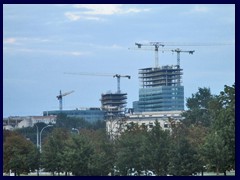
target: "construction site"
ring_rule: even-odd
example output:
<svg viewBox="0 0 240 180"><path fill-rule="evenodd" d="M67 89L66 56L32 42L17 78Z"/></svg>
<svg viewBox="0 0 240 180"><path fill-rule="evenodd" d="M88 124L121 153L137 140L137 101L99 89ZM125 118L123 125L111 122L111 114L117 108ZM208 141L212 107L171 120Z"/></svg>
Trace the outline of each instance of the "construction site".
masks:
<svg viewBox="0 0 240 180"><path fill-rule="evenodd" d="M177 66L162 66L164 67L150 68L139 69L139 77L141 85L139 92L139 101L134 102L133 106L134 112L142 112L161 111L165 111L184 110L184 88L181 84L181 80L182 70Z"/></svg>
<svg viewBox="0 0 240 180"><path fill-rule="evenodd" d="M140 84L138 95L139 99L131 103L134 105L130 108L127 108L127 92L122 92L120 86L120 80L123 78L130 80L132 76L128 75L99 73L94 72L76 73L63 73L68 75L87 76L102 76L116 78L117 82L117 88L115 92L109 91L100 95L101 106L99 107L78 108L71 110L65 110L63 106L63 98L75 92L74 90L62 93L61 89L56 97L59 102L59 110L47 110L43 112L43 119L45 117L56 116L62 113L70 117L76 117L85 119L86 121L93 122L98 120L102 121L106 121L106 129L110 136L113 138L121 133L126 127L126 125L132 122L137 123L140 125L147 125L151 130L154 120L159 121L163 128L170 128L169 119L177 121L181 120L181 114L184 109L184 87L182 83L183 70L180 65L180 53L194 54L194 50L188 51L182 50L178 48L169 50L163 48L165 44L157 42L144 43L146 44L135 43L135 48L139 50L150 50L154 52L155 58L154 60L155 64L153 67L145 67L138 70L138 76ZM159 66L159 51L163 52L165 51L169 51L177 54L177 62L173 65L169 65Z"/></svg>

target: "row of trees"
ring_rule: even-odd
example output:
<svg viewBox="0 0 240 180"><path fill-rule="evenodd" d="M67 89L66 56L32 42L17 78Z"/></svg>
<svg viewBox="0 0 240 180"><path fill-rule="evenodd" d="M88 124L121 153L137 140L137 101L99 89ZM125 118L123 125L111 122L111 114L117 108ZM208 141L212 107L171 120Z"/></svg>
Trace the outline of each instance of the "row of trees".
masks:
<svg viewBox="0 0 240 180"><path fill-rule="evenodd" d="M15 176L20 174L21 173L28 173L37 169L38 169L39 165L39 160L40 154L35 145L30 141L26 140L26 138L20 134L15 132L12 132L4 130L3 133L3 168L4 172L9 173L10 171L14 172Z"/></svg>
<svg viewBox="0 0 240 180"><path fill-rule="evenodd" d="M60 114L57 116L57 120L55 125L53 126L55 127L64 128L70 131L73 129L71 128L82 129L93 129L91 130L104 129L105 127L105 122L100 120L99 120L92 122L85 121L84 119L75 117L67 117L66 114ZM29 127L17 129L15 131L21 134L35 144L37 144L37 134L36 136L37 126L40 131L46 124L44 123L38 123L32 127ZM43 135L42 133L42 139L46 138L53 130L53 128L47 128L44 131Z"/></svg>
<svg viewBox="0 0 240 180"><path fill-rule="evenodd" d="M81 124L81 129L79 134L74 134L70 131L72 127L76 128L80 127L79 122L72 119L71 123L76 122L75 126L71 125L67 117L59 116L56 125L43 142L42 154L39 153L33 143L18 135L14 132L5 131L4 136L4 171L7 172L11 169L18 174L23 172L27 173L35 169L42 168L49 172L56 173L61 173L86 176L89 175L101 176L112 175L146 175L151 171L155 174L160 176L171 175L191 175L208 170L214 171L218 174L221 172L226 174L226 170L235 169L235 85L231 86L225 86L223 91L218 96L212 95L209 88L199 88L199 91L187 99L187 104L188 110L183 113L184 119L179 123L175 125L171 119L168 120L172 125L171 131L162 129L159 123L155 120L155 125L150 132L145 125L130 124L120 137L113 141L109 140L104 128L97 129L84 127L84 123ZM105 127L99 121L99 126Z"/></svg>

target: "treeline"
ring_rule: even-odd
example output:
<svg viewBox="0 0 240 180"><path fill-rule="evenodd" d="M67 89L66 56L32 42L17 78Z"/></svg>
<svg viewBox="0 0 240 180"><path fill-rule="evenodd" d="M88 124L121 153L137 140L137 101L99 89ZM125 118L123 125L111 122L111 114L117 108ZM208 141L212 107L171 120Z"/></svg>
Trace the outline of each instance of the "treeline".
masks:
<svg viewBox="0 0 240 180"><path fill-rule="evenodd" d="M130 124L125 131L118 138L113 141L109 139L104 127L105 123L97 122L104 128L89 127L82 121L69 121L67 117L63 116L58 117L56 125L52 128L46 128L50 131L42 143L42 153L37 150L36 145L17 132L4 131L4 172L9 172L10 169L17 174L30 172L37 169L42 169L53 174L65 173L65 175L87 176L128 175L148 175L149 171L159 176L173 175L178 176L187 176L206 171L213 171L217 174L222 173L226 174L228 170L235 169L235 85L231 86L225 86L223 91L218 95L212 95L209 88L199 88L198 92L192 95L187 101L186 105L188 110L183 113L184 120L177 124L172 123L172 119L168 119L172 126L171 130L163 130L156 120L155 125L150 132L145 125ZM80 129L79 133L71 131L72 128Z"/></svg>

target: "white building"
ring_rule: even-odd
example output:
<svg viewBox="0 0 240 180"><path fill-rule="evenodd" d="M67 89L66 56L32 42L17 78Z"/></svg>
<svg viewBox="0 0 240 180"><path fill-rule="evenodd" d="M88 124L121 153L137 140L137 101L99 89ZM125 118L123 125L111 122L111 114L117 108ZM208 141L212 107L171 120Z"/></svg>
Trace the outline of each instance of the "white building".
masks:
<svg viewBox="0 0 240 180"><path fill-rule="evenodd" d="M7 118L3 118L3 129L10 130L12 130L16 128L33 127L34 125L34 124L42 122L42 123L49 124L55 124L56 122L56 117L58 116L52 115L50 116L11 116Z"/></svg>
<svg viewBox="0 0 240 180"><path fill-rule="evenodd" d="M56 122L56 116L27 116L27 117L23 119L20 123L19 122L17 126L18 128L29 127L33 127L34 125L34 124L38 123L42 123L40 122L47 124L55 124Z"/></svg>
<svg viewBox="0 0 240 180"><path fill-rule="evenodd" d="M118 118L106 121L106 129L111 138L113 139L117 136L118 136L126 129L128 124L133 123L135 123L139 125L139 126L143 125L147 126L148 130L151 130L152 128L155 124L156 119L160 124L160 125L164 130L168 129L171 130L171 121L175 122L175 123L182 119L181 115L182 111L160 111L158 112L143 112L128 114L126 114L126 118Z"/></svg>
<svg viewBox="0 0 240 180"><path fill-rule="evenodd" d="M3 130L9 130L11 131L15 128L10 125L4 125L3 128Z"/></svg>

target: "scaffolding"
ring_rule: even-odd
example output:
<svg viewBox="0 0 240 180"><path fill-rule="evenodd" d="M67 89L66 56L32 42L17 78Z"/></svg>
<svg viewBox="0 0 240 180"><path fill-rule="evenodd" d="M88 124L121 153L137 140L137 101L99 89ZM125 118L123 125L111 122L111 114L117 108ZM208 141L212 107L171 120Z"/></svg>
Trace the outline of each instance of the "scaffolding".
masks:
<svg viewBox="0 0 240 180"><path fill-rule="evenodd" d="M184 110L184 87L180 84L182 84L182 74L183 76L182 69L177 65L170 65L172 66L167 65L167 66L158 67L154 67L139 69L139 78L140 82L139 97L139 101L134 102L134 108L136 112L142 112L163 111L169 111Z"/></svg>
<svg viewBox="0 0 240 180"><path fill-rule="evenodd" d="M163 66L160 68L161 67L153 68L148 68L140 69L139 71L139 75L140 83L142 88L146 88L162 86L180 86L182 82L181 80L182 78L183 73L182 72L183 69L180 69L179 66Z"/></svg>
<svg viewBox="0 0 240 180"><path fill-rule="evenodd" d="M127 93L106 93L101 95L101 99L100 99L102 107L103 110L106 111L106 117L107 119L111 118L120 117L124 115L124 113L127 101Z"/></svg>

